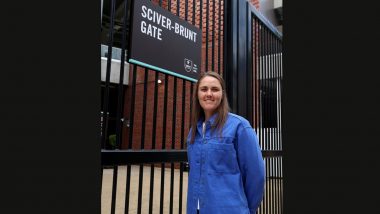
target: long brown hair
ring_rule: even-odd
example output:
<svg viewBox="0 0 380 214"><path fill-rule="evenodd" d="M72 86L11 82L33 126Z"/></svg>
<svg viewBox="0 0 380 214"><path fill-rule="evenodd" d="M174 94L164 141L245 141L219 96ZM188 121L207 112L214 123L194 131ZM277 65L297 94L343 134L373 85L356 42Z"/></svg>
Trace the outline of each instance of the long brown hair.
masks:
<svg viewBox="0 0 380 214"><path fill-rule="evenodd" d="M221 102L217 109L216 110L217 115L214 124L210 125L212 126L212 131L218 130L221 135L222 129L227 119L227 116L230 109L225 90L225 83L222 77L217 73L212 71L209 71L207 72L202 73L197 82L195 87L192 99L192 107L191 130L191 137L190 144L194 143L196 132L197 127L197 123L199 119L205 119L205 115L203 110L199 103L198 96L199 85L202 79L205 77L209 76L217 79L219 82L222 88L222 97Z"/></svg>

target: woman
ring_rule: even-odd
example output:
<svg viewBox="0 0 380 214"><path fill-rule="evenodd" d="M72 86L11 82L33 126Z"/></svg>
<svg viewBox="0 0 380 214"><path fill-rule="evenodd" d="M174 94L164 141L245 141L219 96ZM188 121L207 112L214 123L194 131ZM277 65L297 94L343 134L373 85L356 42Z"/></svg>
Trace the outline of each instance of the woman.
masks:
<svg viewBox="0 0 380 214"><path fill-rule="evenodd" d="M221 76L214 72L205 72L199 79L196 85L193 100L192 125L187 138L188 152L188 158L190 167L188 183L187 208L187 214L193 214L197 213L208 214L254 214L261 202L264 190L265 176L264 164L261 152L255 132L248 121L242 117L229 112L229 106L226 94L224 81Z"/></svg>

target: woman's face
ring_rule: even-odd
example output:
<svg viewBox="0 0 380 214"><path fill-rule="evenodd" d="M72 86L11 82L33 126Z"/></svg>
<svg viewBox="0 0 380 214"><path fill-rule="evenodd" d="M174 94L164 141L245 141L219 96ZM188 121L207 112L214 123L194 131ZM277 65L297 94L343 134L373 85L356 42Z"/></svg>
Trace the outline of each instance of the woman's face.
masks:
<svg viewBox="0 0 380 214"><path fill-rule="evenodd" d="M216 78L209 76L207 76L200 80L198 91L198 98L200 105L203 109L205 113L206 118L207 118L213 114L220 104L222 99L222 88L220 82Z"/></svg>

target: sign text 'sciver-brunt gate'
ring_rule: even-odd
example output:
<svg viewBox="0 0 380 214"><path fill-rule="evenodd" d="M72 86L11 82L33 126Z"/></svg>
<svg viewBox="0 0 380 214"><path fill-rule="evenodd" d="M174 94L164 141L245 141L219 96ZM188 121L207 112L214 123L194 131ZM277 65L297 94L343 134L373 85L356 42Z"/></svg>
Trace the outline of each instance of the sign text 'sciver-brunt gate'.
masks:
<svg viewBox="0 0 380 214"><path fill-rule="evenodd" d="M199 76L201 61L201 54L202 34L200 29L176 16L170 12L146 0L137 0L133 2L132 23L129 53L128 58L129 62L158 71L195 82Z"/></svg>

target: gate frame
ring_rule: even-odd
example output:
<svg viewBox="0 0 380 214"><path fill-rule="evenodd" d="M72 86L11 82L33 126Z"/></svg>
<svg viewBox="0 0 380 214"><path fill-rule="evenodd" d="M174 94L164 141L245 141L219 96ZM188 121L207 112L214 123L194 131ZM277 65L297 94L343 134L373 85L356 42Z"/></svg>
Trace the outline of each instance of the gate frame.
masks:
<svg viewBox="0 0 380 214"><path fill-rule="evenodd" d="M225 9L224 18L226 21L224 42L225 46L224 52L224 64L225 70L223 73L226 85L227 96L231 109L231 111L244 117L252 124L253 112L252 105L253 107L253 89L251 68L252 66L252 51L249 44L251 44L252 38L250 33L252 22L251 24L252 13L262 22L266 25L266 27L280 39L282 40L282 34L251 4L246 0L230 0L225 2Z"/></svg>

